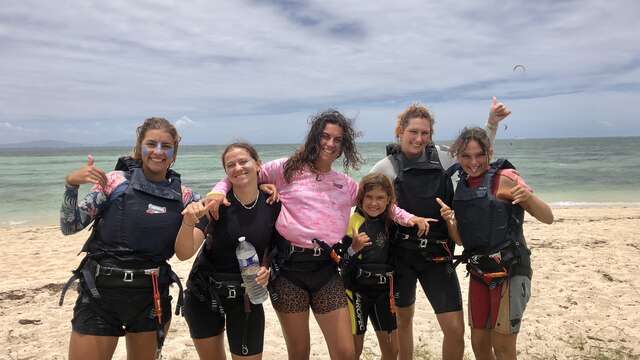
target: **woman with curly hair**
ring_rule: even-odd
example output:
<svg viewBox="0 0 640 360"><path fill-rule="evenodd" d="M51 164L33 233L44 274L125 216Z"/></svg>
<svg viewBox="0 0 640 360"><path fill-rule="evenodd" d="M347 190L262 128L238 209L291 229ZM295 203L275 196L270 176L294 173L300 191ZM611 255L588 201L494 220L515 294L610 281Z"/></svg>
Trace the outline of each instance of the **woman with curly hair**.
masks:
<svg viewBox="0 0 640 360"><path fill-rule="evenodd" d="M309 307L312 310L326 341L330 357L334 359L354 359L354 346L351 340L351 327L344 286L337 272L336 264L332 261L330 247L339 242L347 230L351 209L356 203L359 184L347 175L332 170L332 163L342 156L344 169L357 169L362 161L355 144L355 139L358 135L349 119L339 112L330 109L311 117L311 127L304 144L289 158L278 159L265 163L261 168L259 182L273 184L277 187L282 208L276 223L276 228L280 236L277 242L278 252L275 263L280 273L271 284L271 301L281 323L290 359L304 359L310 356ZM426 231L426 220L412 215L394 206L392 212L393 220L405 226L419 225L422 232ZM222 202L229 189L229 181L225 179L217 184L208 197L209 201Z"/></svg>

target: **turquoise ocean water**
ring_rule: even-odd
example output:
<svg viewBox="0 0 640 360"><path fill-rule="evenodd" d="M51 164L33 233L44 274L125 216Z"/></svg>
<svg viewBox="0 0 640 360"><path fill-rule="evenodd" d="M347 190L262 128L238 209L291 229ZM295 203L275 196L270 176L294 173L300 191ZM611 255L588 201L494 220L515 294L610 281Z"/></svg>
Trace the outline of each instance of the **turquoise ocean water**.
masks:
<svg viewBox="0 0 640 360"><path fill-rule="evenodd" d="M640 137L620 138L588 138L500 140L496 142L496 157L508 157L540 197L556 206L598 206L613 203L624 203L631 206L638 206L640 202ZM97 166L107 170L112 169L118 156L127 154L131 148L110 148L44 149L0 150L0 226L39 224L53 225L58 223L58 213L64 189L64 177L68 172L86 164L86 154L93 153ZM174 168L183 175L183 182L204 195L209 190L212 184L224 175L219 155L225 146L182 146ZM357 180L368 171L373 164L384 156L385 143L360 143L359 148L367 162L360 170L349 174ZM296 145L257 145L262 161L288 156L295 150ZM89 186L82 186L81 195L85 193Z"/></svg>

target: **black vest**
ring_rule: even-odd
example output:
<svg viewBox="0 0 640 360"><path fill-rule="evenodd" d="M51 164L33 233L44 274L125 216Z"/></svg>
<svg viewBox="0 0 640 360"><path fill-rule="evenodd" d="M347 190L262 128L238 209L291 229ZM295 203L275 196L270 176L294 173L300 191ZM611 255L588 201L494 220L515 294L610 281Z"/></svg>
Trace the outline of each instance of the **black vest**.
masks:
<svg viewBox="0 0 640 360"><path fill-rule="evenodd" d="M432 144L426 147L424 157L419 161L411 161L400 151L392 153L390 159L396 173L396 178L394 182L398 206L407 211L417 216L438 219L438 222L431 222L427 238L440 240L449 238L447 226L440 214L440 207L434 198L439 197L446 203L450 202L453 189L451 178L445 173L440 161L436 147ZM399 227L402 233L416 235L416 228Z"/></svg>
<svg viewBox="0 0 640 360"><path fill-rule="evenodd" d="M453 206L464 248L464 253L470 255L488 255L503 249L511 247L520 265L530 266L529 253L523 234L523 226L524 212L523 208L508 201L501 200L492 194L491 189L497 171L501 169L515 169L506 159L500 159L490 165L490 169L485 173L481 184L476 188L470 188L465 180L468 175L460 170L460 180L455 192Z"/></svg>
<svg viewBox="0 0 640 360"><path fill-rule="evenodd" d="M89 255L99 259L114 260L120 266L138 267L161 263L172 257L174 253L175 240L182 221L181 212L183 208L180 175L172 170L168 172L166 182L158 183L149 181L144 175L143 170L134 163L129 163L125 175L127 180L115 189L110 195L108 201L95 222L93 232L83 248ZM117 166L115 170L123 170Z"/></svg>

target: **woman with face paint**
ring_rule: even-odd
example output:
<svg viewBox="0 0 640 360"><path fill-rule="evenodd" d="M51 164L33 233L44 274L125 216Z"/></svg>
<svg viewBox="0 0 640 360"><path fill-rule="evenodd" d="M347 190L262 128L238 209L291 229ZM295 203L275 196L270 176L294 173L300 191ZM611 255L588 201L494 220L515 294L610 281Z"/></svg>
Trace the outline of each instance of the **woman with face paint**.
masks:
<svg viewBox="0 0 640 360"><path fill-rule="evenodd" d="M425 105L413 104L398 115L395 132L398 144L390 149L388 156L376 163L370 172L384 174L392 181L396 193L398 206L418 216L434 219L426 236L420 236L414 229L400 226L393 244L396 267L395 298L399 346L399 360L413 359L413 320L416 296L416 287L418 280L434 311L443 334L442 359L462 359L464 352L464 325L460 285L455 272L451 270L454 239L450 235L451 225L442 219L436 197L449 202L453 196L453 186L451 178L444 172L455 162L443 146L433 145L434 119ZM493 97L487 127L492 139L500 122L509 115L510 111Z"/></svg>
<svg viewBox="0 0 640 360"><path fill-rule="evenodd" d="M464 129L451 147L450 153L457 158L460 178L452 203L440 202L442 219L455 226L451 234L460 239L464 249L463 258L468 259L467 268L469 275L469 311L472 346L476 359L516 359L516 342L523 314L531 293L531 279L532 273L530 255L523 233L524 211L545 224L553 223L553 215L549 206L534 194L508 160L500 159L492 163L493 147L485 130L476 127Z"/></svg>
<svg viewBox="0 0 640 360"><path fill-rule="evenodd" d="M61 231L66 235L76 233L93 223L91 235L81 250L87 254L63 289L61 300L72 282L79 280L78 295L74 310L68 359L111 359L121 335L126 337L128 359L152 359L159 356L171 319L171 298L168 285L179 280L166 261L173 256L176 237L182 221L181 213L186 205L200 199L190 188L181 185L180 175L170 169L176 158L180 138L174 126L164 118L148 118L137 130L137 139L132 157L119 158L115 171L106 173L95 165L90 154L87 165L67 175L65 192L60 217ZM78 189L81 184L92 184L90 192L78 204ZM181 290L178 308L181 304Z"/></svg>

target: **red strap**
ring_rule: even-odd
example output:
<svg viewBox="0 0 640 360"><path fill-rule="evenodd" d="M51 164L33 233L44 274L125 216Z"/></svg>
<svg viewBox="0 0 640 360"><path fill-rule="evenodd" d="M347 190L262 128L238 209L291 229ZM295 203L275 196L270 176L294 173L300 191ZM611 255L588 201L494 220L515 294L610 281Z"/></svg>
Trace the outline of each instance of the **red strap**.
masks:
<svg viewBox="0 0 640 360"><path fill-rule="evenodd" d="M389 288L390 288L389 292L390 306L390 310L391 314L395 314L395 308L394 287L394 280L393 282L394 277L395 276L391 275L389 277Z"/></svg>
<svg viewBox="0 0 640 360"><path fill-rule="evenodd" d="M155 314L158 320L159 325L162 326L162 311L159 291L158 280L158 275L156 272L152 272L151 277L153 288L154 308Z"/></svg>

